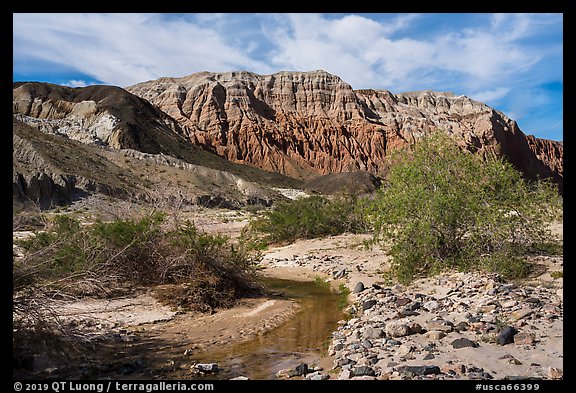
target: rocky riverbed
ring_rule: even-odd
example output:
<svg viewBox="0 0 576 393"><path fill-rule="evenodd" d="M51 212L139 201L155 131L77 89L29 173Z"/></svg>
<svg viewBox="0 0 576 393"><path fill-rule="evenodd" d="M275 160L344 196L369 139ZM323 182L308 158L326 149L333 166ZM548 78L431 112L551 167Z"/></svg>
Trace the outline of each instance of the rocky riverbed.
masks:
<svg viewBox="0 0 576 393"><path fill-rule="evenodd" d="M339 372L338 379L494 379L561 378L563 366L563 306L561 290L554 286L532 286L502 282L495 276L468 273L455 273L421 281L407 287L397 285L390 287L357 285L356 305L350 308L354 316L334 332L329 354L335 357L334 366Z"/></svg>
<svg viewBox="0 0 576 393"><path fill-rule="evenodd" d="M340 327L333 333L327 359L331 361L331 365L321 370L304 367L292 370L280 370L278 378L327 379L434 379L438 380L461 379L561 379L563 375L563 258L542 256L533 258L533 262L538 266L538 273L525 280L507 283L496 275L473 273L450 273L416 281L407 286L385 284L379 271L387 262L387 256L380 251L363 249L353 246L361 243L362 238L356 235L342 235L319 240L299 241L291 245L270 250L262 261L268 270L282 270L311 277L318 275L337 285L343 283L352 290L348 310L350 319L340 321Z"/></svg>

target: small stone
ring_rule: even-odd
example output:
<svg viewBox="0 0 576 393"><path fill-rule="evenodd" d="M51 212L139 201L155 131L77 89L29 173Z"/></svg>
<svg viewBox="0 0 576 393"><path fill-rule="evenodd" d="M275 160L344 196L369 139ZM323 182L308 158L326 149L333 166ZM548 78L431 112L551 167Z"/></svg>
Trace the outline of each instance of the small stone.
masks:
<svg viewBox="0 0 576 393"><path fill-rule="evenodd" d="M276 377L280 379L287 379L291 377L290 372L294 370L291 369L281 369L276 373Z"/></svg>
<svg viewBox="0 0 576 393"><path fill-rule="evenodd" d="M448 333L452 331L453 329L453 325L451 322L447 321L440 320L438 321L431 321L425 324L428 331L436 330L441 331Z"/></svg>
<svg viewBox="0 0 576 393"><path fill-rule="evenodd" d="M309 373L308 365L305 363L300 363L295 367L294 372L295 375L293 376L301 376L306 374Z"/></svg>
<svg viewBox="0 0 576 393"><path fill-rule="evenodd" d="M403 373L410 373L421 376L425 375L440 374L441 372L439 366L427 365L422 366L403 366L396 368L396 371Z"/></svg>
<svg viewBox="0 0 576 393"><path fill-rule="evenodd" d="M489 313L493 311L497 308L497 306L493 304L488 305L482 306L478 308L478 312L483 313Z"/></svg>
<svg viewBox="0 0 576 393"><path fill-rule="evenodd" d="M535 343L536 337L534 333L519 333L514 336L514 343L517 345L531 345Z"/></svg>
<svg viewBox="0 0 576 393"><path fill-rule="evenodd" d="M353 290L353 293L359 293L363 291L364 291L365 287L363 283L362 282L358 282L355 286Z"/></svg>
<svg viewBox="0 0 576 393"><path fill-rule="evenodd" d="M451 371L457 374L463 374L466 372L466 368L464 364L446 364L441 367L441 369L442 373L446 373L447 374Z"/></svg>
<svg viewBox="0 0 576 393"><path fill-rule="evenodd" d="M355 367L352 371L352 376L356 377L357 376L374 376L377 374L376 373L373 368L372 368L368 366L358 366L360 367Z"/></svg>
<svg viewBox="0 0 576 393"><path fill-rule="evenodd" d="M368 300L362 303L362 309L365 311L370 309L376 305L377 303L377 301L373 299L369 300Z"/></svg>
<svg viewBox="0 0 576 393"><path fill-rule="evenodd" d="M305 380L324 380L329 378L329 375L320 373L319 371L315 371L317 372L310 373L305 376Z"/></svg>
<svg viewBox="0 0 576 393"><path fill-rule="evenodd" d="M404 310L407 311L411 311L413 312L421 308L422 307L422 303L418 301L414 301L416 302L411 302L411 303L405 306Z"/></svg>
<svg viewBox="0 0 576 393"><path fill-rule="evenodd" d="M508 327L503 328L498 336L497 341L498 345L506 345L514 342L514 337L517 333L517 331L514 327L510 326L506 326Z"/></svg>
<svg viewBox="0 0 576 393"><path fill-rule="evenodd" d="M409 327L409 334L418 334L422 332L422 330L423 330L421 325L417 323L412 323Z"/></svg>
<svg viewBox="0 0 576 393"><path fill-rule="evenodd" d="M548 369L548 377L551 379L562 379L563 377L563 370L558 368L550 367Z"/></svg>
<svg viewBox="0 0 576 393"><path fill-rule="evenodd" d="M393 339L388 339L386 342L387 344L395 346L399 346L403 343L401 341Z"/></svg>
<svg viewBox="0 0 576 393"><path fill-rule="evenodd" d="M348 369L344 369L346 370L342 370L338 377L339 380L349 380L352 376L352 374L350 370Z"/></svg>
<svg viewBox="0 0 576 393"><path fill-rule="evenodd" d="M518 365L522 365L523 363L515 358L513 357L509 359L508 358L508 362L509 364Z"/></svg>
<svg viewBox="0 0 576 393"><path fill-rule="evenodd" d="M460 338L455 340L450 344L454 347L452 348L458 349L467 347L471 347L475 348L479 346L477 342L470 340L466 338Z"/></svg>
<svg viewBox="0 0 576 393"><path fill-rule="evenodd" d="M219 369L218 365L215 363L198 363L193 365L193 368L198 371L202 373L216 373L220 370Z"/></svg>
<svg viewBox="0 0 576 393"><path fill-rule="evenodd" d="M410 334L410 328L408 325L400 323L390 323L386 325L386 329L385 331L387 336L390 337L401 337L406 336Z"/></svg>
<svg viewBox="0 0 576 393"><path fill-rule="evenodd" d="M490 374L486 372L469 372L466 376L470 379L482 379L480 380L489 379L493 379L493 376Z"/></svg>
<svg viewBox="0 0 576 393"><path fill-rule="evenodd" d="M376 339L385 336L385 332L380 328L367 327L364 331L363 336L368 339Z"/></svg>
<svg viewBox="0 0 576 393"><path fill-rule="evenodd" d="M423 335L425 336L425 337L432 340L439 340L445 337L447 335L444 332L436 330L431 330L433 331L429 331Z"/></svg>
<svg viewBox="0 0 576 393"><path fill-rule="evenodd" d="M245 376L240 376L232 378L229 380L249 380L249 378Z"/></svg>
<svg viewBox="0 0 576 393"><path fill-rule="evenodd" d="M333 274L333 278L335 279L339 279L342 278L347 274L346 269L342 269L337 271L336 270Z"/></svg>
<svg viewBox="0 0 576 393"><path fill-rule="evenodd" d="M423 308L424 308L429 311L433 311L439 307L439 306L438 302L434 301L430 301L423 304Z"/></svg>
<svg viewBox="0 0 576 393"><path fill-rule="evenodd" d="M512 321L517 321L526 317L532 314L533 312L534 311L528 308L524 308L510 313L510 317Z"/></svg>
<svg viewBox="0 0 576 393"><path fill-rule="evenodd" d="M399 306L404 306L411 302L411 299L405 297L396 300L396 305Z"/></svg>
<svg viewBox="0 0 576 393"><path fill-rule="evenodd" d="M399 355L404 356L408 354L413 352L416 348L415 346L407 344L404 344L399 347L397 352L398 352Z"/></svg>
<svg viewBox="0 0 576 393"><path fill-rule="evenodd" d="M460 321L454 328L454 330L458 332L466 331L468 330L470 326L467 322L463 321Z"/></svg>
<svg viewBox="0 0 576 393"><path fill-rule="evenodd" d="M435 356L433 354L429 353L423 357L423 360L430 360L435 358Z"/></svg>
<svg viewBox="0 0 576 393"><path fill-rule="evenodd" d="M368 349L373 347L373 345L371 341L367 339L366 339L362 342L362 346Z"/></svg>
<svg viewBox="0 0 576 393"><path fill-rule="evenodd" d="M559 310L557 306L553 304L546 304L546 305L542 307L542 310L547 313L552 313L554 314L559 312Z"/></svg>
<svg viewBox="0 0 576 393"><path fill-rule="evenodd" d="M518 301L514 300L512 300L504 302L500 305L504 308L512 308L518 305Z"/></svg>

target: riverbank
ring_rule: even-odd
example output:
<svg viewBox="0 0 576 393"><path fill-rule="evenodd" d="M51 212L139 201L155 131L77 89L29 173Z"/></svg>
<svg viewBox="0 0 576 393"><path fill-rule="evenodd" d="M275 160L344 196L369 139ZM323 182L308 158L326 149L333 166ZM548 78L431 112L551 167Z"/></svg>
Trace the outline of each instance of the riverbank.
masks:
<svg viewBox="0 0 576 393"><path fill-rule="evenodd" d="M230 309L219 309L210 314L177 311L161 304L150 290L126 298L53 303L63 320L76 319L75 325L92 342L74 354L77 361L70 367L41 356L33 356L31 371L14 372L15 377L40 379L49 377L94 378L103 376L121 379L180 379L217 376L193 374L195 364L221 362L218 378L227 379L245 375L248 369L251 379L268 379L287 378L296 365L304 363L318 371L307 375L325 379L497 379L521 377L560 378L563 370L563 300L562 257L539 257L536 261L541 267L533 277L510 286L491 276L455 273L416 282L406 287L384 283L382 273L389 268L389 257L380 249L366 249L363 245L368 236L346 234L322 239L300 240L290 245L265 249L260 273L268 279L287 279L307 285L318 279L326 281L335 290L344 284L351 292L348 320L323 319L302 321L298 315L315 315L304 302L278 296L243 299ZM510 341L503 345L496 344L502 328L511 327ZM289 348L275 345L287 338L298 344ZM307 286L303 291L313 298L314 289ZM324 338L307 340L316 334L324 334ZM232 227L234 234L239 233L240 224ZM328 331L321 330L328 324Z"/></svg>
<svg viewBox="0 0 576 393"><path fill-rule="evenodd" d="M322 364L333 363L326 368L334 379L560 379L563 374L563 257L536 256L531 258L536 268L529 278L509 283L501 281L496 275L473 273L450 273L416 281L408 286L387 285L380 274L389 261L387 256L379 250L367 250L357 246L364 238L359 235L341 235L320 240L298 241L291 245L269 250L262 263L270 269L295 273L300 269L308 275L323 274L332 284L343 283L351 289L349 312L352 316L333 333L330 349ZM562 237L562 226L560 222L551 228L554 233Z"/></svg>

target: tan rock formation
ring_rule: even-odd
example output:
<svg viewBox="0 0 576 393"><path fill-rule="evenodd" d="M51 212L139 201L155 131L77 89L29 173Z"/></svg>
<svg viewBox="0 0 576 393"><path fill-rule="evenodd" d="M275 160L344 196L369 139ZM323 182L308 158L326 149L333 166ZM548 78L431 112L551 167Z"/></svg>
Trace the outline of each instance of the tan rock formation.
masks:
<svg viewBox="0 0 576 393"><path fill-rule="evenodd" d="M542 140L524 135L515 122L500 112L467 97L428 91L394 94L384 90L355 90L338 77L322 71L307 72L282 72L271 75L259 75L247 72L210 73L204 72L181 78L164 78L135 85L126 89L153 103L180 123L188 139L194 144L200 145L232 161L244 163L296 177L304 178L319 174L364 170L374 174L381 174L387 170L386 156L389 151L413 143L425 134L440 129L452 134L463 146L485 156L494 154L503 155L529 178L551 177L562 186L563 146L560 142Z"/></svg>

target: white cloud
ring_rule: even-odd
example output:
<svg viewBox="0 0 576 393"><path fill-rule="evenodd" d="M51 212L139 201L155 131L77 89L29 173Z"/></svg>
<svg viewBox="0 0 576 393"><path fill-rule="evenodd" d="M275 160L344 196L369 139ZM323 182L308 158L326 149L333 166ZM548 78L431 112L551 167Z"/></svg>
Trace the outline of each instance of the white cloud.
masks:
<svg viewBox="0 0 576 393"><path fill-rule="evenodd" d="M537 52L526 48L516 41L534 33L529 29L535 22L536 18L529 15L494 15L490 27L467 28L460 31L449 31L442 35L416 39L408 37L390 38L390 34L408 26L417 16L400 16L388 23L381 23L369 18L353 15L331 20L316 14L285 15L283 20L268 30L275 47L271 60L278 67L284 69L312 69L323 68L338 74L357 88L374 87L374 81L389 89L411 89L426 82L458 79L466 84L472 91L484 88L494 89L500 82L513 75L526 70L542 59ZM547 16L546 21L538 20L538 26L553 22Z"/></svg>
<svg viewBox="0 0 576 393"><path fill-rule="evenodd" d="M74 70L75 80L69 80L68 85L82 84L81 78L97 80L109 84L124 86L164 76L183 76L200 71L247 70L263 74L286 70L308 71L322 69L337 75L357 89L366 88L388 89L394 92L429 89L455 92L483 101L497 102L519 116L527 115L535 105L545 105L548 93L538 87L549 82L562 80L562 44L560 40L563 18L562 14L477 14L470 17L454 15L423 14L383 15L345 15L327 16L320 14L204 14L182 15L142 14L13 14L14 69L31 70L37 62ZM555 31L554 40L546 41L549 31ZM518 91L530 91L527 95Z"/></svg>
<svg viewBox="0 0 576 393"><path fill-rule="evenodd" d="M271 70L265 63L252 59L239 48L229 45L213 30L179 19L168 20L162 16L149 14L14 14L14 60L35 59L66 65L105 83L126 86L139 82L164 76L183 76L200 70L221 71L245 69L257 72L266 72Z"/></svg>
<svg viewBox="0 0 576 393"><path fill-rule="evenodd" d="M506 96L510 90L509 88L501 87L495 89L483 91L471 94L470 97L478 101L486 103L500 99Z"/></svg>
<svg viewBox="0 0 576 393"><path fill-rule="evenodd" d="M83 80L70 80L61 84L64 86L73 87L84 87L89 85L89 83L87 81Z"/></svg>

